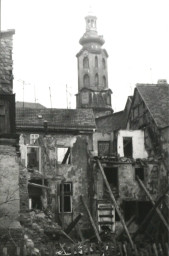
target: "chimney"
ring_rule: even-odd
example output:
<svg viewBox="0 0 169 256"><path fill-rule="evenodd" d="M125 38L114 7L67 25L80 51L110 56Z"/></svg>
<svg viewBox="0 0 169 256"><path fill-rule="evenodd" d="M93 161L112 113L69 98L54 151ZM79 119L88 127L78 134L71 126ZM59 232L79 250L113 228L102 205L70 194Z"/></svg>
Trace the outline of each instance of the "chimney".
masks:
<svg viewBox="0 0 169 256"><path fill-rule="evenodd" d="M163 84L165 84L166 86L167 82L167 79L159 79L157 82L158 85Z"/></svg>

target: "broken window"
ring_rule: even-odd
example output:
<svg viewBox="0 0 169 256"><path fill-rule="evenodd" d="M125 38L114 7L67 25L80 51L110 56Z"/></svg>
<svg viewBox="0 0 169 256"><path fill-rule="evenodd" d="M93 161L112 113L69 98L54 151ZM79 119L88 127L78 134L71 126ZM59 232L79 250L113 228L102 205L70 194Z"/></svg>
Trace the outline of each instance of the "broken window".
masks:
<svg viewBox="0 0 169 256"><path fill-rule="evenodd" d="M58 164L71 164L71 160L70 147L57 147L57 156Z"/></svg>
<svg viewBox="0 0 169 256"><path fill-rule="evenodd" d="M101 156L106 156L110 154L110 141L99 141L98 144L98 155Z"/></svg>
<svg viewBox="0 0 169 256"><path fill-rule="evenodd" d="M36 170L41 171L40 168L41 167L40 164L40 148L37 146L27 146L27 152L26 165L29 170Z"/></svg>
<svg viewBox="0 0 169 256"><path fill-rule="evenodd" d="M66 182L61 184L60 185L60 193L59 202L60 208L60 212L72 212L72 193L73 195L72 183L70 182ZM63 203L63 207L62 205Z"/></svg>
<svg viewBox="0 0 169 256"><path fill-rule="evenodd" d="M39 137L39 134L30 134L30 144L34 144Z"/></svg>
<svg viewBox="0 0 169 256"><path fill-rule="evenodd" d="M136 179L137 175L139 179L143 181L144 181L144 168L135 168L135 179Z"/></svg>
<svg viewBox="0 0 169 256"><path fill-rule="evenodd" d="M130 158L132 158L133 153L132 146L132 137L123 137L123 144L124 156Z"/></svg>

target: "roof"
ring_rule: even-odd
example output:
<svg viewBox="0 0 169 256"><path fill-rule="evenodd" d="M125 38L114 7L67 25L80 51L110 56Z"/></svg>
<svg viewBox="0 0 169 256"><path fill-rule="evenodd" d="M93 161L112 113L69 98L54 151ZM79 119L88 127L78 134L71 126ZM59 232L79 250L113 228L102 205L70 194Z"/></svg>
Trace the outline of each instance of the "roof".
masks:
<svg viewBox="0 0 169 256"><path fill-rule="evenodd" d="M123 121L124 111L119 111L121 112L117 112L106 116L100 117L96 119L96 124L98 131L110 132L124 128L123 127Z"/></svg>
<svg viewBox="0 0 169 256"><path fill-rule="evenodd" d="M158 128L164 128L168 126L169 126L169 84L159 84L161 85L155 84L151 84L153 85L147 84L137 84L136 87L145 104L150 112Z"/></svg>
<svg viewBox="0 0 169 256"><path fill-rule="evenodd" d="M16 108L23 108L24 105L24 109L25 108L40 109L47 108L39 103L26 102L22 102L18 101L16 103Z"/></svg>
<svg viewBox="0 0 169 256"><path fill-rule="evenodd" d="M40 109L24 108L17 108L16 111L16 128L20 130L23 129L44 129L44 121L48 121L48 129L55 130L82 130L87 131L92 130L92 132L95 127L96 128L94 115L92 110L90 109L50 109L46 108Z"/></svg>

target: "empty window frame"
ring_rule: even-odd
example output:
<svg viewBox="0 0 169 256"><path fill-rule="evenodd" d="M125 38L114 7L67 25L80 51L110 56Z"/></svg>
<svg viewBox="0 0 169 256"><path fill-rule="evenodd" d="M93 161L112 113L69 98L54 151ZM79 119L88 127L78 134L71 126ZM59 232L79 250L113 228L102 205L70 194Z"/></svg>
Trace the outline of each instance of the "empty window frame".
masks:
<svg viewBox="0 0 169 256"><path fill-rule="evenodd" d="M71 164L71 151L70 147L57 147L57 160L58 164Z"/></svg>
<svg viewBox="0 0 169 256"><path fill-rule="evenodd" d="M36 146L27 146L26 164L27 168L30 170L38 170L40 173L41 169L41 151L40 147Z"/></svg>
<svg viewBox="0 0 169 256"><path fill-rule="evenodd" d="M101 156L105 156L110 155L110 141L98 141L98 155Z"/></svg>
<svg viewBox="0 0 169 256"><path fill-rule="evenodd" d="M135 168L135 179L136 179L137 175L139 179L143 181L144 181L144 168Z"/></svg>
<svg viewBox="0 0 169 256"><path fill-rule="evenodd" d="M39 137L39 134L30 134L30 144L34 144Z"/></svg>
<svg viewBox="0 0 169 256"><path fill-rule="evenodd" d="M59 211L62 212L67 213L71 213L72 211L72 200L73 190L72 183L70 182L65 182L61 184L60 183L60 188L59 205Z"/></svg>
<svg viewBox="0 0 169 256"><path fill-rule="evenodd" d="M132 137L123 137L123 143L124 157L132 158L133 154L132 141Z"/></svg>

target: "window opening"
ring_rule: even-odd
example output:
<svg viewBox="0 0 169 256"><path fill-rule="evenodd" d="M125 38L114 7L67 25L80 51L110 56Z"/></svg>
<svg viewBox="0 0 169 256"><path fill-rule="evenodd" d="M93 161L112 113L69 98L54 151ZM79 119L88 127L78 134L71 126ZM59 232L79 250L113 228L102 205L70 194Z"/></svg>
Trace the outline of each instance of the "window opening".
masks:
<svg viewBox="0 0 169 256"><path fill-rule="evenodd" d="M124 156L130 158L132 158L133 153L132 146L132 137L123 137L123 144Z"/></svg>
<svg viewBox="0 0 169 256"><path fill-rule="evenodd" d="M26 158L27 163L26 165L29 170L29 171L35 169L40 171L40 148L35 146L27 146L27 160Z"/></svg>
<svg viewBox="0 0 169 256"><path fill-rule="evenodd" d="M98 144L98 155L101 156L105 156L110 155L110 141L99 141Z"/></svg>
<svg viewBox="0 0 169 256"><path fill-rule="evenodd" d="M104 57L102 60L102 64L104 69L106 68L106 63Z"/></svg>
<svg viewBox="0 0 169 256"><path fill-rule="evenodd" d="M63 187L61 183L60 185L60 199L59 197L60 213L62 210L62 187L63 189L63 194L64 198L63 201L64 205L63 210L65 213L68 212L72 212L72 195L73 193L72 184L73 183L69 182L70 183L67 182L63 183Z"/></svg>
<svg viewBox="0 0 169 256"><path fill-rule="evenodd" d="M39 138L39 134L30 134L30 144L35 144L36 140Z"/></svg>
<svg viewBox="0 0 169 256"><path fill-rule="evenodd" d="M99 57L95 56L95 67L98 68L98 58Z"/></svg>
<svg viewBox="0 0 169 256"><path fill-rule="evenodd" d="M89 86L90 82L90 79L88 74L85 74L84 77L84 84L85 86Z"/></svg>
<svg viewBox="0 0 169 256"><path fill-rule="evenodd" d="M103 86L106 87L106 78L107 77L103 76Z"/></svg>
<svg viewBox="0 0 169 256"><path fill-rule="evenodd" d="M89 68L89 61L88 57L84 57L83 62L83 68Z"/></svg>
<svg viewBox="0 0 169 256"><path fill-rule="evenodd" d="M138 176L140 180L144 181L144 168L135 168L135 180L137 176Z"/></svg>
<svg viewBox="0 0 169 256"><path fill-rule="evenodd" d="M58 147L57 150L57 159L59 164L70 164L71 162L71 160L70 147Z"/></svg>
<svg viewBox="0 0 169 256"><path fill-rule="evenodd" d="M95 76L95 85L98 86L99 82L99 78L97 73Z"/></svg>

